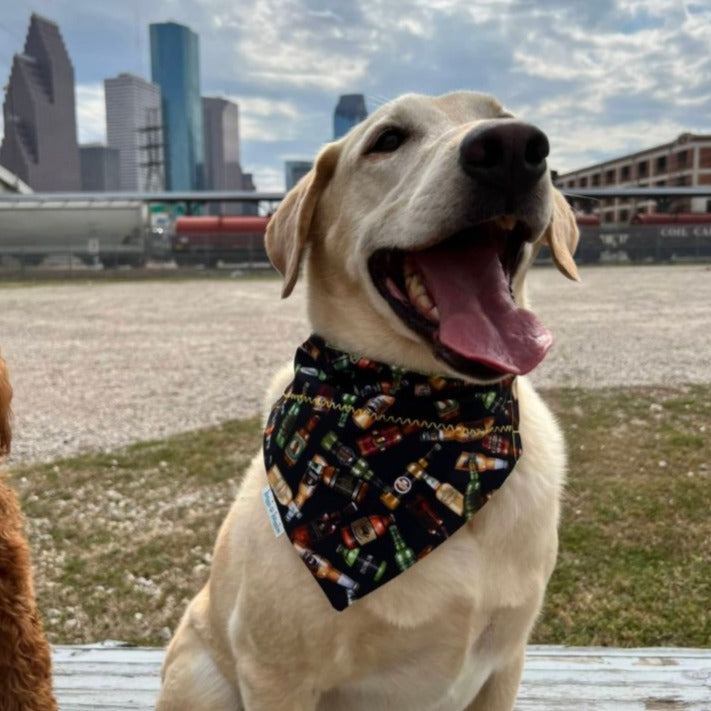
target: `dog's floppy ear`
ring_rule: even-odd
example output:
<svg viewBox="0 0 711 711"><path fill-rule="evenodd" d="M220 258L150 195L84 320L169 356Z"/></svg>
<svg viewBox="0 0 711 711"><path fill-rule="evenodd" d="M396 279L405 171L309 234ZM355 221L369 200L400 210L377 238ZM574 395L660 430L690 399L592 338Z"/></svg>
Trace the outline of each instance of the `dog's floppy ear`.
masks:
<svg viewBox="0 0 711 711"><path fill-rule="evenodd" d="M554 263L559 270L570 280L581 281L573 258L579 237L579 232L574 213L566 200L558 190L553 189L553 210L551 221L544 234L544 242L549 245Z"/></svg>
<svg viewBox="0 0 711 711"><path fill-rule="evenodd" d="M340 150L339 144L328 144L317 157L314 166L285 197L268 223L265 239L267 253L272 263L284 278L282 298L288 297L296 282L303 253L309 238L316 206L321 193L333 174Z"/></svg>

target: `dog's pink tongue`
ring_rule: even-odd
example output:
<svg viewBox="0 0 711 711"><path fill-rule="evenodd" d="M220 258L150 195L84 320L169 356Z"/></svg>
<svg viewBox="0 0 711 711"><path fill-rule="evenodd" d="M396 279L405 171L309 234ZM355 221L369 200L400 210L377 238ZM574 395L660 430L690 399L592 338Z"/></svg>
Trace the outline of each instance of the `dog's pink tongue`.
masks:
<svg viewBox="0 0 711 711"><path fill-rule="evenodd" d="M509 285L493 241L485 241L462 249L433 248L410 254L421 272L426 286L438 309L440 321L438 337L440 343L463 358L480 363L505 373L524 374L532 370L543 358L552 344L552 334L531 312L517 307L510 294Z"/></svg>

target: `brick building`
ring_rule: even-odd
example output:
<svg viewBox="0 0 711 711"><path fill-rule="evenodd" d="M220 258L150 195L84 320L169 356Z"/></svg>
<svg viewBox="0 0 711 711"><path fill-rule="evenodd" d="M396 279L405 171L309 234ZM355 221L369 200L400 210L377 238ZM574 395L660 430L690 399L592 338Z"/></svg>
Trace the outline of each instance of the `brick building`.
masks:
<svg viewBox="0 0 711 711"><path fill-rule="evenodd" d="M625 187L688 187L711 185L711 135L684 133L672 142L556 176L556 185L561 189L572 192L586 188ZM627 223L635 214L658 212L711 212L711 201L706 198L651 199L603 199L597 205L589 200L573 200L574 206L582 210L599 213L602 223Z"/></svg>

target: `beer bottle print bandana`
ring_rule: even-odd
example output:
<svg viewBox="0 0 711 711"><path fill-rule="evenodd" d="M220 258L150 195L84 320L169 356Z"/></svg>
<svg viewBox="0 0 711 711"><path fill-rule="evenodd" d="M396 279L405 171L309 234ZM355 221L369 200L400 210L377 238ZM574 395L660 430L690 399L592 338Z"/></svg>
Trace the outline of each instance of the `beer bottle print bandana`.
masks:
<svg viewBox="0 0 711 711"><path fill-rule="evenodd" d="M264 435L264 454L267 476L283 526L296 551L336 609L341 610L409 568L430 553L473 516L505 481L522 452L518 428L518 409L511 378L492 385L473 385L462 380L414 373L345 353L329 346L315 334L296 351L294 379L272 409Z"/></svg>

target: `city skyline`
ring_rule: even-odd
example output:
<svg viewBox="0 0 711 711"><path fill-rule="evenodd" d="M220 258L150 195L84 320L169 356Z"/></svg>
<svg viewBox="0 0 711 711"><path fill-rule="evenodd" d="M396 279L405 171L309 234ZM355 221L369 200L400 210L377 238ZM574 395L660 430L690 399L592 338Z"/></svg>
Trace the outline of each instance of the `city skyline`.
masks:
<svg viewBox="0 0 711 711"><path fill-rule="evenodd" d="M260 190L283 187L285 160L309 160L330 137L332 113L339 94L364 93L369 111L405 90L436 94L464 87L496 94L510 109L542 127L552 139L551 167L563 172L670 140L684 131L708 132L711 112L711 9L699 3L658 0L642 3L631 0L580 5L553 0L544 7L522 0L484 0L474 6L457 0L374 2L362 7L319 8L312 0L251 0L237 8L221 0L157 0L146 7L136 1L122 7L100 0L83 10L50 0L37 0L32 7L9 6L0 25L0 72L6 81L13 53L19 50L31 10L51 18L59 25L75 67L79 142L105 141L102 79L127 71L149 79L148 24L170 20L187 24L201 37L202 95L221 95L240 104L243 170L252 173Z"/></svg>

